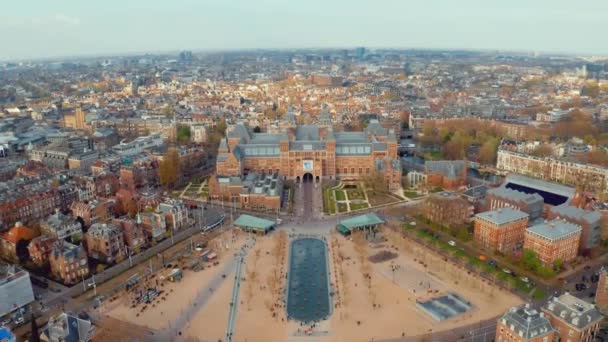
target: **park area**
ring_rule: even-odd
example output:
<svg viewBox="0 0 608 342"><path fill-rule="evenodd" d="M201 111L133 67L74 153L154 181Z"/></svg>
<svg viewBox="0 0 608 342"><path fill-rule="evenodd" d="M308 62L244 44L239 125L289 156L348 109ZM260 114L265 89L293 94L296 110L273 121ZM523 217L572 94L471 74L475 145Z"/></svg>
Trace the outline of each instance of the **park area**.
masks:
<svg viewBox="0 0 608 342"><path fill-rule="evenodd" d="M172 194L175 197L195 199L203 199L201 200L207 199L209 194L208 183L208 179L195 179L187 184L173 191Z"/></svg>
<svg viewBox="0 0 608 342"><path fill-rule="evenodd" d="M327 185L323 186L323 196L324 212L328 214L339 214L358 211L388 204L402 201L403 199L396 195L386 192L380 192L366 189L362 182L351 182L347 183L340 183L334 186Z"/></svg>
<svg viewBox="0 0 608 342"><path fill-rule="evenodd" d="M354 233L351 239L335 234L330 238L331 260L335 310L331 318L330 329L331 341L379 340L409 336L421 336L422 340L432 340L432 332L449 331L468 324L473 324L503 313L511 307L520 304L521 300L509 292L498 288L483 279L461 267L453 264L425 248L388 229L381 232L384 238L374 242L367 242L361 233ZM452 306L443 310L446 303ZM454 335L454 341L461 337Z"/></svg>

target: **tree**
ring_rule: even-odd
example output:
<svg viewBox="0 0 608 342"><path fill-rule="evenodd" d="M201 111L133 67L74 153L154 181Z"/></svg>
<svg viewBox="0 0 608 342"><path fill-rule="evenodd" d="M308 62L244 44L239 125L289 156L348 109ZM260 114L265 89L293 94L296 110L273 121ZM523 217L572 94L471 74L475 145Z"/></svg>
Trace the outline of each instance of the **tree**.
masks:
<svg viewBox="0 0 608 342"><path fill-rule="evenodd" d="M366 189L370 190L374 192L386 192L388 188L388 184L384 176L384 174L374 169L374 170L367 174L363 175L362 180L365 185Z"/></svg>
<svg viewBox="0 0 608 342"><path fill-rule="evenodd" d="M225 121L223 120L222 120L218 122L215 127L215 130L223 136L224 136L227 128L227 125Z"/></svg>
<svg viewBox="0 0 608 342"><path fill-rule="evenodd" d="M170 148L164 156L162 161L159 167L159 174L161 186L170 187L174 186L178 179L180 174L179 156L177 150L174 148Z"/></svg>
<svg viewBox="0 0 608 342"><path fill-rule="evenodd" d="M584 159L587 163L592 164L603 166L608 166L608 153L607 153L603 150L599 149L595 149L591 151L590 151L586 154Z"/></svg>
<svg viewBox="0 0 608 342"><path fill-rule="evenodd" d="M479 162L483 164L494 164L496 161L498 147L500 143L500 139L496 137L490 137L483 143L480 149L479 154Z"/></svg>
<svg viewBox="0 0 608 342"><path fill-rule="evenodd" d="M191 131L189 126L179 126L177 132L177 142L181 144L186 144L190 141L191 135Z"/></svg>
<svg viewBox="0 0 608 342"><path fill-rule="evenodd" d="M559 259L554 260L553 265L553 269L557 272L559 272L562 268L564 262L563 260L558 258Z"/></svg>
<svg viewBox="0 0 608 342"><path fill-rule="evenodd" d="M540 269L542 265L535 251L529 249L525 249L523 253L522 259L522 263L525 268L531 271L536 272Z"/></svg>

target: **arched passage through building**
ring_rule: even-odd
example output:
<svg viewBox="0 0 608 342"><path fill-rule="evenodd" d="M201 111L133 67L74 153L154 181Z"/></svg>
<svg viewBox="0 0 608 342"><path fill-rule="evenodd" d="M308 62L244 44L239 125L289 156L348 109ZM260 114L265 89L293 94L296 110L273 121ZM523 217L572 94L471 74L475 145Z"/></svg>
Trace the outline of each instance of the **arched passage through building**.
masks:
<svg viewBox="0 0 608 342"><path fill-rule="evenodd" d="M312 174L310 173L305 173L302 178L304 183L312 183L314 178Z"/></svg>

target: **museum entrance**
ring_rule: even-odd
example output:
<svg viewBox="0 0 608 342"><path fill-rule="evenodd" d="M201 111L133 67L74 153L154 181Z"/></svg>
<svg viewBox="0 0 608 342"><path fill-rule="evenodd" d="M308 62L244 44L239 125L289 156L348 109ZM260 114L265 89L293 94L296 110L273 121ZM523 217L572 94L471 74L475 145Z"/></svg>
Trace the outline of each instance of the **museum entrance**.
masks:
<svg viewBox="0 0 608 342"><path fill-rule="evenodd" d="M313 175L310 173L305 173L303 176L303 183L312 183L313 181Z"/></svg>

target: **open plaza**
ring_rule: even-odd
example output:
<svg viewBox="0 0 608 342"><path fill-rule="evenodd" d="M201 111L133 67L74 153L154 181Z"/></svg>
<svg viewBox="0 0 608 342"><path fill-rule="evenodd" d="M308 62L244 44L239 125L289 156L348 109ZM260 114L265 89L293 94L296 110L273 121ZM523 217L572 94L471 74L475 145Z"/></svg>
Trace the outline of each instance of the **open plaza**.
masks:
<svg viewBox="0 0 608 342"><path fill-rule="evenodd" d="M115 302L105 304L100 310L109 317L150 329L156 338L189 341L367 341L400 338L404 336L427 336L446 331L454 331L454 339L460 338L456 328L493 318L522 302L518 297L493 285L388 228L373 213L343 221L338 225L329 221L318 222L315 228L307 229L286 225L275 227L274 222L245 216L234 222L244 230L233 229L221 235L207 246L218 256L205 264L203 270L182 269L177 278L170 279L177 264L145 279ZM305 240L314 242L296 250L294 246ZM240 255L244 255L242 265L238 267ZM313 255L320 252L321 260Z"/></svg>

